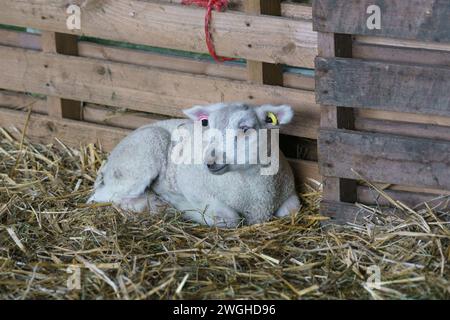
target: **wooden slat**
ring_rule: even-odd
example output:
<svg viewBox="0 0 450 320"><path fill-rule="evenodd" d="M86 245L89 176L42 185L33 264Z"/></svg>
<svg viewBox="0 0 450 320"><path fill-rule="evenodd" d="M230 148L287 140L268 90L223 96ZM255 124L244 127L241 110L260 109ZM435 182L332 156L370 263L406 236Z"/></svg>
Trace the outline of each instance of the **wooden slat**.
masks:
<svg viewBox="0 0 450 320"><path fill-rule="evenodd" d="M109 151L122 139L129 133L129 130L121 129L98 125L91 124L81 121L66 119L55 119L40 115L32 114L27 129L27 137L35 142L42 143L50 143L56 137L68 145L77 148L82 144L95 143L100 143L104 150ZM0 127L4 128L17 137L20 137L20 132L24 127L26 120L25 112L11 110L0 108Z"/></svg>
<svg viewBox="0 0 450 320"><path fill-rule="evenodd" d="M35 142L42 143L47 143L52 142L55 137L69 146L77 148L81 145L85 145L89 143L97 143L106 151L111 151L120 140L130 133L130 130L111 127L102 125L67 119L53 119L42 115L32 114L27 129L27 137ZM0 108L0 126L6 129L17 138L21 137L21 130L23 129L26 121L26 113L3 108ZM294 171L294 175L296 176L297 186L301 187L303 183L308 182L307 178L312 178L318 181L317 172L317 163L293 159L288 159Z"/></svg>
<svg viewBox="0 0 450 320"><path fill-rule="evenodd" d="M363 118L385 120L389 121L393 120L400 122L404 122L424 124L428 124L440 126L446 126L450 127L450 117L434 116L401 112L394 112L377 110L369 109L354 109L357 118Z"/></svg>
<svg viewBox="0 0 450 320"><path fill-rule="evenodd" d="M414 138L378 133L359 133L354 131L321 129L319 140L319 153L321 154L320 171L322 175L355 179L359 178L351 169L361 174L367 179L378 182L434 188L439 189L450 190L450 143L445 141Z"/></svg>
<svg viewBox="0 0 450 320"><path fill-rule="evenodd" d="M353 51L353 57L355 58L367 60L373 60L389 62L411 63L429 65L435 65L450 66L450 51L435 50L431 50L415 48L407 48L395 46L377 45L354 42Z"/></svg>
<svg viewBox="0 0 450 320"><path fill-rule="evenodd" d="M0 29L0 45L19 47L27 49L41 50L41 39L39 35L18 31L4 29Z"/></svg>
<svg viewBox="0 0 450 320"><path fill-rule="evenodd" d="M450 6L448 0L333 0L315 0L313 5L314 23L314 30L324 32L330 32L363 35L379 36L404 39L415 39L424 41L445 42L450 42L450 18ZM381 28L372 30L367 27L367 20L369 16L366 12L369 5L378 5L381 9Z"/></svg>
<svg viewBox="0 0 450 320"><path fill-rule="evenodd" d="M420 49L429 50L442 51L446 52L450 51L450 43L426 42L415 40L408 40L387 38L383 37L365 36L353 36L354 40L357 44L368 44L372 45L385 46L396 47L404 49Z"/></svg>
<svg viewBox="0 0 450 320"><path fill-rule="evenodd" d="M82 56L102 59L119 62L131 63L140 65L151 66L171 70L212 76L238 80L243 80L247 79L247 73L246 68L239 64L219 64L204 60L198 60L137 50L127 49L95 44L81 40L79 43L79 55ZM314 78L291 72L284 72L282 82L285 87L313 91L315 87Z"/></svg>
<svg viewBox="0 0 450 320"><path fill-rule="evenodd" d="M163 120L169 118L160 115L150 114L142 112L126 110L109 106L109 107L88 103L83 106L83 120L89 122L112 126L127 129L135 129L139 127L159 120ZM46 100L45 98L37 98L23 93L0 90L0 107L4 107L17 110L27 111L30 106L33 113L44 115L48 115L48 110Z"/></svg>
<svg viewBox="0 0 450 320"><path fill-rule="evenodd" d="M47 111L47 106L46 99L39 98L28 95L21 93L14 92L2 90L0 90L0 106L4 107L8 107L13 109L27 111L31 107L33 112L45 114Z"/></svg>
<svg viewBox="0 0 450 320"><path fill-rule="evenodd" d="M88 36L146 45L190 51L207 53L204 32L204 9L199 8L134 0L120 0L90 1L81 8L81 23L82 31L69 31L66 26L66 1L60 0L43 1L1 0L0 23L31 27L48 31L83 34ZM231 12L213 12L213 16L211 28L217 55L239 57L251 60L313 68L313 60L316 54L316 33L312 31L312 23L308 21L266 16L252 16Z"/></svg>
<svg viewBox="0 0 450 320"><path fill-rule="evenodd" d="M24 91L57 96L67 99L78 99L83 101L120 107L131 108L135 110L174 116L182 115L181 109L192 105L210 103L221 101L241 101L254 104L262 103L291 104L296 113L293 123L287 126L283 131L290 134L315 139L317 135L318 111L313 92L263 85L259 85L225 79L176 72L146 67L87 58L46 54L16 48L0 47L0 73L9 76L0 78L0 88L18 91Z"/></svg>
<svg viewBox="0 0 450 320"><path fill-rule="evenodd" d="M431 124L423 124L403 122L397 121L381 120L361 118L356 118L355 123L355 128L360 131L364 131L378 133L385 133L401 135L413 137L440 140L445 140L450 141L450 127L433 125Z"/></svg>
<svg viewBox="0 0 450 320"><path fill-rule="evenodd" d="M317 96L319 103L331 105L337 104L352 107L362 107L394 111L431 114L436 115L450 116L450 90L450 68L438 67L405 65L393 63L369 61L354 59L332 58L326 59L318 57L316 61L316 73L318 81L316 81Z"/></svg>
<svg viewBox="0 0 450 320"><path fill-rule="evenodd" d="M360 222L364 220L364 218L371 215L371 213L367 211L361 209L354 204L343 202L334 201L326 200L322 200L320 207L320 211L327 214L326 215L332 219L325 222L325 225L332 224L340 224Z"/></svg>
<svg viewBox="0 0 450 320"><path fill-rule="evenodd" d="M167 119L168 118L159 115L151 114L140 112L136 112L128 111L124 112L119 109L111 107L107 107L91 104L86 104L84 107L84 113L83 111L84 120L88 122L117 127L120 128L129 129L133 130L145 125L161 120Z"/></svg>
<svg viewBox="0 0 450 320"><path fill-rule="evenodd" d="M78 41L78 55L83 56L119 62L130 63L179 71L238 80L243 80L247 79L247 73L245 68L240 64L219 64L206 60L191 59L177 56L116 47L96 44L88 41ZM41 36L37 34L0 29L0 45L19 47L28 49L41 50ZM315 85L313 77L291 72L283 72L283 81L284 87L314 91Z"/></svg>
<svg viewBox="0 0 450 320"><path fill-rule="evenodd" d="M385 189L384 192L386 194L392 199L405 205L414 210L426 209L425 204L437 211L438 210L446 210L450 209L450 196L449 192L442 191L438 192L428 193L419 188L398 186L398 189ZM358 202L366 205L379 207L384 209L388 207L393 207L392 203L373 189L365 186L358 186Z"/></svg>

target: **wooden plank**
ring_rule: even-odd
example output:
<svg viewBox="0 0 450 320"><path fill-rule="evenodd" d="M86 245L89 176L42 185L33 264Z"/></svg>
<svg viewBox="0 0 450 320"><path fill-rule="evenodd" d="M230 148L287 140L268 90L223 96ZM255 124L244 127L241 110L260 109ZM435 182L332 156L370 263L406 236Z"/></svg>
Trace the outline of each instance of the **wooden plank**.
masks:
<svg viewBox="0 0 450 320"><path fill-rule="evenodd" d="M21 93L14 92L2 90L0 90L0 106L5 107L14 108L12 109L27 111L31 107L34 112L43 113L47 113L47 106L46 99L39 98L28 95Z"/></svg>
<svg viewBox="0 0 450 320"><path fill-rule="evenodd" d="M383 37L365 36L353 36L355 43L362 44L366 44L384 46L396 47L404 49L420 49L429 50L442 51L446 52L450 51L450 43L426 42L414 40L408 40L387 38Z"/></svg>
<svg viewBox="0 0 450 320"><path fill-rule="evenodd" d="M41 36L41 46L43 52L55 54L64 54L74 56L78 55L78 37L74 35L44 31ZM62 99L56 96L48 96L47 99L48 113L51 117L60 118L66 118L78 120L82 120L82 105L80 101L66 99Z"/></svg>
<svg viewBox="0 0 450 320"><path fill-rule="evenodd" d="M341 177L351 179L359 179L352 169L361 174L367 179L375 182L379 182L450 190L450 143L444 141L423 139L376 133L359 133L354 131L323 129L320 132L318 149L321 155L320 170L321 174L328 176Z"/></svg>
<svg viewBox="0 0 450 320"><path fill-rule="evenodd" d="M145 113L141 112L125 111L116 108L110 107L105 107L93 104L86 104L84 107L84 113L83 111L84 120L88 122L117 127L127 129L133 130L145 125L158 121L167 119L169 118L158 115Z"/></svg>
<svg viewBox="0 0 450 320"><path fill-rule="evenodd" d="M355 109L355 116L358 118L363 118L385 120L390 121L394 119L399 122L404 122L424 124L428 124L440 126L450 126L450 117L434 116L427 115L421 114L417 114L402 112L394 112L377 110L369 109Z"/></svg>
<svg viewBox="0 0 450 320"><path fill-rule="evenodd" d="M125 42L197 52L207 53L204 31L204 9L200 8L133 0L116 0L92 1L81 7L81 30L69 31L66 26L66 2L62 0L39 1L11 0L0 0L0 23L31 27L42 30L83 35ZM213 12L211 29L217 54L223 56L240 57L244 59L313 68L316 51L316 33L312 31L312 23L308 21L266 16L252 16L229 11L229 12Z"/></svg>
<svg viewBox="0 0 450 320"><path fill-rule="evenodd" d="M4 29L0 29L0 45L8 46L21 47L21 48L39 50L41 49L41 45L40 36L36 34L33 34L25 32L10 30Z"/></svg>
<svg viewBox="0 0 450 320"><path fill-rule="evenodd" d="M434 207L439 210L445 210L450 208L450 196L444 192L437 194L426 193L419 189L414 191L396 190L383 190L389 197L406 205L413 209L423 207L424 203L427 203L430 207ZM375 205L381 207L392 207L392 204L385 198L376 191L370 188L363 186L358 186L358 202L367 205Z"/></svg>
<svg viewBox="0 0 450 320"><path fill-rule="evenodd" d="M371 212L362 209L358 207L354 204L343 202L334 201L326 200L322 200L320 206L320 212L325 215L331 218L331 220L324 223L325 225L334 224L343 224L350 223L361 222L367 217L371 215Z"/></svg>
<svg viewBox="0 0 450 320"><path fill-rule="evenodd" d="M319 110L314 100L314 93L312 92L273 86L252 84L244 82L184 73L88 58L47 54L15 48L0 47L0 73L8 76L0 77L0 88L17 91L24 91L56 96L68 99L77 99L88 102L128 108L135 110L174 116L182 115L181 109L198 104L213 103L221 101L241 101L253 104L271 103L276 104L291 104L296 113L293 123L285 127L282 132L309 138L316 139Z"/></svg>
<svg viewBox="0 0 450 320"><path fill-rule="evenodd" d="M403 122L397 121L381 120L361 118L356 118L355 125L356 130L368 132L381 133L385 133L401 135L420 138L424 138L438 140L445 140L450 141L450 127L433 125L431 124L422 124Z"/></svg>
<svg viewBox="0 0 450 320"><path fill-rule="evenodd" d="M40 143L50 143L56 137L68 145L77 148L81 145L92 143L100 143L104 150L109 151L124 137L129 133L129 130L109 127L95 124L91 124L81 121L66 119L57 119L46 116L32 114L27 129L27 135L32 141ZM24 112L11 110L0 108L0 128L1 126L20 139L21 131L25 126L26 117Z"/></svg>
<svg viewBox="0 0 450 320"><path fill-rule="evenodd" d="M27 129L27 137L35 142L42 143L50 143L56 137L69 146L77 148L81 145L85 145L89 143L95 143L101 146L104 151L111 151L119 141L132 131L129 130L111 127L102 125L67 119L56 119L41 115L32 114ZM0 126L6 129L17 138L20 139L21 135L21 131L24 127L26 120L26 113L24 112L0 108ZM306 178L310 177L317 180L317 163L292 159L288 159L294 171L294 175L296 176L297 186L301 186L303 183L308 182Z"/></svg>
<svg viewBox="0 0 450 320"><path fill-rule="evenodd" d="M403 39L415 39L423 41L446 42L450 42L450 18L450 8L448 0L411 0L407 1L401 0L315 0L313 6L313 18L314 30L322 32L330 32L350 34L378 36ZM369 5L376 5L380 7L381 11L381 28L370 30L367 26L367 20L370 16L366 12Z"/></svg>
<svg viewBox="0 0 450 320"><path fill-rule="evenodd" d="M96 44L88 41L78 41L78 55L83 56L119 62L130 63L141 65L152 66L166 69L225 78L239 80L243 80L247 79L247 73L245 68L240 64L219 64L206 60L191 59L177 56L116 47ZM0 29L0 45L19 47L27 49L41 50L41 36L36 34ZM299 89L314 91L315 86L314 77L306 76L301 74L289 72L284 72L282 82L285 87Z"/></svg>
<svg viewBox="0 0 450 320"><path fill-rule="evenodd" d="M393 111L431 114L435 115L450 116L450 95L446 94L450 91L450 68L440 67L405 65L393 63L360 60L356 59L333 58L327 59L317 57L316 62L316 75L317 101L323 104L338 104L353 107L369 108Z"/></svg>
<svg viewBox="0 0 450 320"><path fill-rule="evenodd" d="M353 57L358 59L382 61L392 63L392 62L409 63L429 65L441 65L450 67L450 51L435 50L431 50L415 48L409 48L393 46L377 45L354 42L353 51Z"/></svg>
<svg viewBox="0 0 450 320"><path fill-rule="evenodd" d="M171 70L212 76L238 80L243 80L247 79L247 70L241 64L219 64L205 60L198 60L137 50L127 49L95 44L81 40L79 43L79 55L81 56L102 59L119 62L130 63L147 66L151 66ZM315 87L314 78L291 72L284 72L282 82L285 87L313 91Z"/></svg>

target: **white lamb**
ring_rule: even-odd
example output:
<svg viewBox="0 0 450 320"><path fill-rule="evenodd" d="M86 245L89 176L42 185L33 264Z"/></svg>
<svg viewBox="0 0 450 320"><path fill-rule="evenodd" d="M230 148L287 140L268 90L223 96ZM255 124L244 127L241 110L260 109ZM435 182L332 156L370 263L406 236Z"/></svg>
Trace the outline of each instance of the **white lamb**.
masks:
<svg viewBox="0 0 450 320"><path fill-rule="evenodd" d="M94 187L94 193L87 202L112 202L124 209L139 212L152 208L152 203L157 199L161 199L182 212L185 218L205 225L233 228L243 222L250 224L262 223L274 216L279 217L285 216L300 209L300 203L295 188L293 175L288 163L278 148L278 126L289 123L294 115L291 107L266 105L251 107L241 103L225 104L221 103L207 106L197 106L183 111L191 119L182 119L162 121L137 129L119 143L111 153L108 160L99 171ZM266 151L268 162L263 162L261 158ZM261 133L267 131L269 138L264 139ZM195 139L199 128L202 139ZM195 158L200 151L200 160L196 162Z"/></svg>

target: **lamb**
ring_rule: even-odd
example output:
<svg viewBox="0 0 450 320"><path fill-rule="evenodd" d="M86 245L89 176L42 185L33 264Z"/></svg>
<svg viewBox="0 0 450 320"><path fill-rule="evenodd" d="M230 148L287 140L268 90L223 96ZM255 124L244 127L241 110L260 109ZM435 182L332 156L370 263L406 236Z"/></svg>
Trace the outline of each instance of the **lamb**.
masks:
<svg viewBox="0 0 450 320"><path fill-rule="evenodd" d="M241 103L220 103L204 106L197 106L183 110L189 119L176 119L157 122L137 129L121 141L111 153L107 161L100 169L94 185L94 192L87 202L112 202L126 210L140 212L150 209L155 201L162 201L181 211L184 218L201 224L226 228L234 228L242 223L253 224L265 222L273 217L282 217L298 211L301 205L295 189L293 174L289 165L278 147L278 130L280 126L289 123L293 116L292 108L285 105L280 106L266 105L254 107ZM263 137L271 136L270 140Z"/></svg>

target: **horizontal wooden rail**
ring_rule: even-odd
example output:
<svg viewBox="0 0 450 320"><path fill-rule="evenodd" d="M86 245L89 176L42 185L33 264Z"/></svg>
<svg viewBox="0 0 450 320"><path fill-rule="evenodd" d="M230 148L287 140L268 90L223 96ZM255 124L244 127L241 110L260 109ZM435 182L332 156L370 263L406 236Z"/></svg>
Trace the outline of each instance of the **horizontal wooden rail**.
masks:
<svg viewBox="0 0 450 320"><path fill-rule="evenodd" d="M424 139L377 133L364 133L346 130L321 129L318 148L321 156L320 171L322 175L327 176L355 179L360 179L351 169L363 175L366 179L379 182L421 187L427 187L439 189L450 190L450 142L428 139Z"/></svg>
<svg viewBox="0 0 450 320"><path fill-rule="evenodd" d="M355 130L379 133L385 133L401 135L413 137L440 140L445 140L450 141L450 126L441 126L429 124L411 123L398 121L384 120L360 118L359 117L355 119Z"/></svg>
<svg viewBox="0 0 450 320"><path fill-rule="evenodd" d="M273 86L251 84L246 82L179 72L89 58L49 54L23 49L0 46L0 73L9 77L0 77L0 88L16 91L22 91L57 96L63 98L127 108L135 110L174 116L182 116L181 109L192 105L210 103L221 101L241 101L254 104L262 103L291 104L296 112L295 120L281 132L313 139L317 137L318 110L313 92Z"/></svg>
<svg viewBox="0 0 450 320"><path fill-rule="evenodd" d="M122 139L130 132L129 130L87 123L88 122L66 119L52 119L46 116L33 114L30 119L26 132L28 138L35 142L42 143L49 143L56 138L68 145L76 148L81 145L85 145L89 143L99 143L105 151L110 151ZM21 111L9 110L4 108L0 108L0 127L4 128L17 137L22 133L13 129L21 130L24 128L26 120L26 113Z"/></svg>
<svg viewBox="0 0 450 320"><path fill-rule="evenodd" d="M134 0L92 1L81 7L81 31L71 31L67 29L66 1L60 0L41 1L35 0L0 0L0 23L34 28L63 33L71 33L125 42L197 52L208 53L204 37L204 9L194 7ZM219 55L237 57L258 61L286 64L296 66L313 68L313 61L316 54L316 33L312 31L311 21L268 16L248 15L238 12L214 12L211 26L216 50Z"/></svg>
<svg viewBox="0 0 450 320"><path fill-rule="evenodd" d="M317 102L326 105L339 105L358 108L358 107L436 115L450 116L450 90L450 67L414 65L340 58L317 58L316 60L316 84Z"/></svg>
<svg viewBox="0 0 450 320"><path fill-rule="evenodd" d="M313 6L313 11L315 12L314 23L314 30L322 32L343 33L348 34L361 35L380 36L393 38L440 42L450 42L450 6L448 0L336 0L315 0ZM381 29L369 29L367 26L367 20L369 16L366 11L370 5L377 5L381 10Z"/></svg>
<svg viewBox="0 0 450 320"><path fill-rule="evenodd" d="M450 51L444 50L433 50L422 48L411 48L395 46L381 45L372 44L355 41L353 48L353 58L369 60L383 61L391 63L393 62L408 63L413 63L427 65L435 65L450 66Z"/></svg>
<svg viewBox="0 0 450 320"><path fill-rule="evenodd" d="M218 64L202 58L202 60L174 55L157 53L148 51L124 48L98 44L87 41L79 41L78 46L79 52L79 56L89 57L118 62L129 63L139 65L150 66L172 70L212 76L238 80L246 80L247 76L247 72L243 64ZM0 45L16 47L20 47L28 49L41 50L41 35L9 30L4 30L0 29ZM314 91L315 86L314 77L287 71L283 73L283 83L284 87Z"/></svg>

